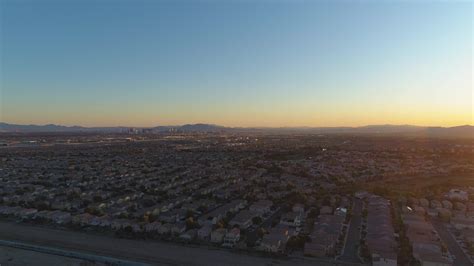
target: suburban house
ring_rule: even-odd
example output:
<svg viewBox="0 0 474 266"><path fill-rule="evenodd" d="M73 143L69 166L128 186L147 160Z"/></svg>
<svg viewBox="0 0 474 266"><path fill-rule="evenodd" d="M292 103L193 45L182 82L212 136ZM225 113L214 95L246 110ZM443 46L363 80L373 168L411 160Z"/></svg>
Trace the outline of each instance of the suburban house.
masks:
<svg viewBox="0 0 474 266"><path fill-rule="evenodd" d="M270 229L269 234L265 234L263 237L262 241L261 241L259 249L264 251L269 252L275 253L284 251L287 242L290 236L289 229L289 227L282 224L280 224Z"/></svg>
<svg viewBox="0 0 474 266"><path fill-rule="evenodd" d="M302 214L298 212L289 212L284 214L283 214L281 218L280 223L286 225L290 226L297 227L301 226L302 218Z"/></svg>
<svg viewBox="0 0 474 266"><path fill-rule="evenodd" d="M214 243L222 243L227 232L227 229L223 228L219 228L211 232L211 242Z"/></svg>
<svg viewBox="0 0 474 266"><path fill-rule="evenodd" d="M458 189L451 189L446 195L446 197L450 200L467 201L468 199L468 194L466 191Z"/></svg>
<svg viewBox="0 0 474 266"><path fill-rule="evenodd" d="M210 236L212 231L212 225L206 224L199 229L198 228L197 234L197 238L200 240L206 241L210 240Z"/></svg>
<svg viewBox="0 0 474 266"><path fill-rule="evenodd" d="M252 225L252 219L255 217L259 216L259 213L253 211L247 210L243 210L241 211L228 223L232 226L239 226L239 228L244 229L246 229Z"/></svg>
<svg viewBox="0 0 474 266"><path fill-rule="evenodd" d="M186 241L191 241L195 239L197 235L197 229L191 229L183 233L179 236L180 239Z"/></svg>
<svg viewBox="0 0 474 266"><path fill-rule="evenodd" d="M390 265L397 266L397 243L394 235L395 233L392 225L391 208L391 204L389 200L373 195L368 197L367 208L368 213L367 218L367 232L366 239L367 245L372 257L373 265Z"/></svg>
<svg viewBox="0 0 474 266"><path fill-rule="evenodd" d="M240 239L240 229L238 228L233 228L225 234L224 238L224 242L223 246L226 247L234 247L234 246Z"/></svg>
<svg viewBox="0 0 474 266"><path fill-rule="evenodd" d="M343 217L334 215L319 215L318 220L314 225L313 230L309 236L312 242L305 243L305 247L304 251L305 255L312 256L329 256L333 255L338 239L342 231L342 226L344 219Z"/></svg>
<svg viewBox="0 0 474 266"><path fill-rule="evenodd" d="M261 214L265 214L270 212L273 205L273 202L269 200L260 200L254 203L249 207L250 211L256 212Z"/></svg>

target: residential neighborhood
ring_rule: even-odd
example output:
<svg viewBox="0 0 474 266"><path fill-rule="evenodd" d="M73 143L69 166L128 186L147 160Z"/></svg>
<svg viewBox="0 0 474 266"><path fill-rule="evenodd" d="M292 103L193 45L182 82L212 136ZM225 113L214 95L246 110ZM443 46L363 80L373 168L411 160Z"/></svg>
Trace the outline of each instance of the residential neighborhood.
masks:
<svg viewBox="0 0 474 266"><path fill-rule="evenodd" d="M418 262L422 265L458 265L462 259L449 248L453 241L471 263L473 257L474 215L473 188L447 187L426 198L409 197L386 192L377 187L364 188L358 182L373 183L377 175L386 180L393 180L403 175L432 175L455 173L469 173L474 169L473 162L461 155L471 152L470 146L444 143L437 150L424 148L423 143L412 143L416 148L390 145L393 140L383 139L385 146L363 146L364 138L345 147L345 137L317 138L311 137L218 135L196 134L167 134L163 135L133 135L132 140L111 142L111 137L101 143L95 135L94 144L84 143L85 136L64 140L65 136L39 140L40 145L0 148L0 215L3 220L70 230L111 234L115 237L191 245L277 258L298 258L310 261L381 265L397 265ZM445 167L434 161L437 157L450 163L450 167ZM443 239L446 234L454 241ZM293 149L302 149L297 154Z"/></svg>

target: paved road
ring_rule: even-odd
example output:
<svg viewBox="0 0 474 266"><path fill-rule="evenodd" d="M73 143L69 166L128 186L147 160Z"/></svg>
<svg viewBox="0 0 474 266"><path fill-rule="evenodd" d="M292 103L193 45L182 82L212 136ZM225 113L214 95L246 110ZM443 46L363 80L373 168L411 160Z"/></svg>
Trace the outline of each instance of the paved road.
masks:
<svg viewBox="0 0 474 266"><path fill-rule="evenodd" d="M454 261L454 265L459 266L471 266L473 265L463 251L455 239L447 229L444 223L438 220L432 220L432 223L439 235L442 240L448 247L449 252L457 258Z"/></svg>
<svg viewBox="0 0 474 266"><path fill-rule="evenodd" d="M80 266L91 265L91 263L87 261L73 258L61 256L55 256L50 254L46 254L34 251L9 247L0 245L0 265L11 266L22 266L26 265L45 266L65 265L66 266ZM104 264L96 263L92 266L102 266L107 266Z"/></svg>
<svg viewBox="0 0 474 266"><path fill-rule="evenodd" d="M16 241L10 241L0 240L0 246L7 248L12 248L25 250L39 253L65 257L85 261L103 263L103 264L131 266L147 266L148 264L141 263L125 260L116 259L111 257L107 257L78 252L65 250L61 249L48 247L41 245L37 245L27 244Z"/></svg>
<svg viewBox="0 0 474 266"><path fill-rule="evenodd" d="M362 201L359 199L355 199L353 208L352 213L352 217L349 228L347 234L346 243L342 255L338 259L339 261L355 263L361 263L358 254L358 250L360 243L360 230L362 219Z"/></svg>
<svg viewBox="0 0 474 266"><path fill-rule="evenodd" d="M45 247L67 251L72 251L78 253L110 257L146 263L150 263L154 265L283 265L314 265L314 261L303 259L277 259L266 257L251 256L244 253L239 253L207 247L201 247L186 246L177 244L152 241L121 239L100 235L55 229L8 222L0 222L0 240L13 241L41 247ZM328 262L324 264L318 260L318 264L325 265L334 265L334 263Z"/></svg>

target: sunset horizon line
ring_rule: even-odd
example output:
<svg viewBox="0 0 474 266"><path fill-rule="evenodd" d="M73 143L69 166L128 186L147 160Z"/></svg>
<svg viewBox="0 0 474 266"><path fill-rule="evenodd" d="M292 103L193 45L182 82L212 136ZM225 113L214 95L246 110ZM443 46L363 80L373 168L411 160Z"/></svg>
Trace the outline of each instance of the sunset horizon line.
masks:
<svg viewBox="0 0 474 266"><path fill-rule="evenodd" d="M404 127L437 128L446 128L463 127L467 126L474 127L474 124L464 123L453 125L427 125L404 123L375 123L369 124L347 125L297 125L293 126L289 125L277 125L273 126L257 125L244 125L240 126L236 125L225 125L217 123L207 122L193 122L170 124L157 124L148 126L138 125L125 125L121 124L111 125L95 125L73 124L67 124L51 122L47 123L32 123L10 122L0 120L0 124L16 125L23 126L59 126L64 127L103 128L145 128L168 127L179 127L189 125L206 125L227 128L249 128L247 129L256 128L357 128L368 127L385 126Z"/></svg>

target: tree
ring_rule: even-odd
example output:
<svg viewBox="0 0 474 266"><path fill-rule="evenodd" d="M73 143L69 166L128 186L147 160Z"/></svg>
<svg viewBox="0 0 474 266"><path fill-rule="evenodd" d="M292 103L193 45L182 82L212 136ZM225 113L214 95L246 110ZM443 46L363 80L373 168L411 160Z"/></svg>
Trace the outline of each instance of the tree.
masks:
<svg viewBox="0 0 474 266"><path fill-rule="evenodd" d="M252 223L255 225L260 225L262 222L262 218L258 216L252 218Z"/></svg>
<svg viewBox="0 0 474 266"><path fill-rule="evenodd" d="M207 211L207 207L203 205L199 206L197 210L202 213L206 212Z"/></svg>
<svg viewBox="0 0 474 266"><path fill-rule="evenodd" d="M257 235L259 238L263 238L264 234L265 234L265 230L262 228L261 228L257 230Z"/></svg>
<svg viewBox="0 0 474 266"><path fill-rule="evenodd" d="M142 201L143 206L146 207L150 207L154 205L155 205L155 201L151 198L144 198Z"/></svg>
<svg viewBox="0 0 474 266"><path fill-rule="evenodd" d="M364 209L362 213L362 215L365 219L368 215L368 213L367 209Z"/></svg>
<svg viewBox="0 0 474 266"><path fill-rule="evenodd" d="M194 216L194 212L191 210L187 210L186 213L186 218L193 218Z"/></svg>
<svg viewBox="0 0 474 266"><path fill-rule="evenodd" d="M297 235L299 236L294 236L289 239L287 243L287 247L291 249L301 249L305 246L304 245L309 238L309 237L302 235Z"/></svg>
<svg viewBox="0 0 474 266"><path fill-rule="evenodd" d="M186 227L188 230L191 229L195 228L199 228L199 226L198 222L197 222L192 218L194 217L190 217L186 219Z"/></svg>
<svg viewBox="0 0 474 266"><path fill-rule="evenodd" d="M443 243L441 246L441 249L443 253L449 252L448 251L448 250L447 246Z"/></svg>
<svg viewBox="0 0 474 266"><path fill-rule="evenodd" d="M93 197L93 201L96 203L98 203L102 201L102 197L99 195L94 195Z"/></svg>
<svg viewBox="0 0 474 266"><path fill-rule="evenodd" d="M311 210L308 215L308 218L314 218L318 217L319 213L319 209L315 208L311 209Z"/></svg>
<svg viewBox="0 0 474 266"><path fill-rule="evenodd" d="M474 255L474 244L472 243L468 243L468 251L470 255Z"/></svg>
<svg viewBox="0 0 474 266"><path fill-rule="evenodd" d="M360 252L362 257L366 259L370 260L371 256L370 252L368 248L364 243L362 246L361 244L361 247Z"/></svg>
<svg viewBox="0 0 474 266"><path fill-rule="evenodd" d="M328 196L326 196L323 198L322 205L327 206L331 206L330 199L330 197Z"/></svg>

